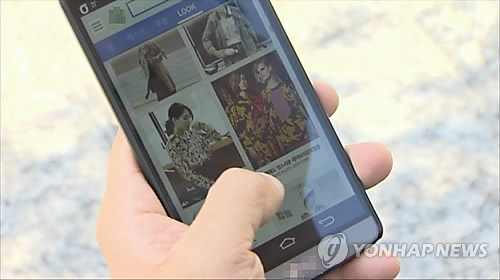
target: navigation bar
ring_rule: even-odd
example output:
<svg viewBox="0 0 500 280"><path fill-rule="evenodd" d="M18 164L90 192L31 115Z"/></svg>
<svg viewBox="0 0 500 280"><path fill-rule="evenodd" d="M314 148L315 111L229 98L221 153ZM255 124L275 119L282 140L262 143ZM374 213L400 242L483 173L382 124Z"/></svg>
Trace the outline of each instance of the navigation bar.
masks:
<svg viewBox="0 0 500 280"><path fill-rule="evenodd" d="M175 27L194 15L211 9L227 1L228 0L220 0L202 1L193 0L189 1L183 1L173 6L143 20L116 33L96 43L95 46L102 61L106 61L136 46L161 34Z"/></svg>

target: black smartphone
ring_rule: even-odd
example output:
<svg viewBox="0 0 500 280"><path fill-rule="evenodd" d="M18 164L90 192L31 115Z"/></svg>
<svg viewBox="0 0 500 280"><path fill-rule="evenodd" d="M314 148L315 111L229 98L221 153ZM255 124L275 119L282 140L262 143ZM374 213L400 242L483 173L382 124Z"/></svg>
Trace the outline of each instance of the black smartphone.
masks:
<svg viewBox="0 0 500 280"><path fill-rule="evenodd" d="M267 277L316 277L347 261L367 245L375 242L382 236L382 226L348 158L269 1L237 0L128 0L124 1L102 0L61 0L62 7L135 153L143 172L169 215L189 225L200 209L209 189L221 173L228 168L237 167L268 173L276 177L286 186L285 200L274 217L257 232L253 249L261 258Z"/></svg>

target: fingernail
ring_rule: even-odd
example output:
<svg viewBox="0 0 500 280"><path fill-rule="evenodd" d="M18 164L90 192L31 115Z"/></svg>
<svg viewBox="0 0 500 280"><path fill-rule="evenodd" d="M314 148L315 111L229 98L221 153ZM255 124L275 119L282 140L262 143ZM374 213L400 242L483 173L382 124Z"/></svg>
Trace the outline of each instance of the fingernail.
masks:
<svg viewBox="0 0 500 280"><path fill-rule="evenodd" d="M282 183L275 177L266 173L260 172L258 172L268 178L276 187L280 192L284 192L284 187Z"/></svg>

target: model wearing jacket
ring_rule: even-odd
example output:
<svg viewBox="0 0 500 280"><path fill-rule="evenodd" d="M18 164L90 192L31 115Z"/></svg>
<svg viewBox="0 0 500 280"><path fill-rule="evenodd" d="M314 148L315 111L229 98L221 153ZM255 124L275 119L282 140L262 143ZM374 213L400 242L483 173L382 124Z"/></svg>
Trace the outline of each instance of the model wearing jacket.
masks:
<svg viewBox="0 0 500 280"><path fill-rule="evenodd" d="M244 14L236 7L227 5L218 7L213 13L209 15L203 34L202 39L203 45L208 54L223 59L226 67L240 60L257 52L257 36L252 26Z"/></svg>

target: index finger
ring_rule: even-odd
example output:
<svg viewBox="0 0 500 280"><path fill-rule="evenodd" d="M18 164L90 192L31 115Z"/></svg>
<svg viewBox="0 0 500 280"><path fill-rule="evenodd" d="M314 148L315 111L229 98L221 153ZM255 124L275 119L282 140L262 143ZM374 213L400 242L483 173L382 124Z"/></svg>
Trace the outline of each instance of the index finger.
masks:
<svg viewBox="0 0 500 280"><path fill-rule="evenodd" d="M133 212L143 212L158 213L164 215L165 212L159 200L145 178L137 162L134 154L122 130L120 128L115 137L109 159L107 180L106 189L103 200L103 207L106 205L112 205L113 211L121 211L126 209Z"/></svg>
<svg viewBox="0 0 500 280"><path fill-rule="evenodd" d="M130 147L130 146L124 133L121 128L119 128L115 137L110 154L108 167L110 173L118 175L130 175L142 172L137 162L134 154Z"/></svg>
<svg viewBox="0 0 500 280"><path fill-rule="evenodd" d="M324 109L328 115L329 116L333 115L333 114L336 110L338 108L339 102L339 98L337 93L335 89L329 85L325 83L321 82L313 82L316 93L318 96L322 104Z"/></svg>

